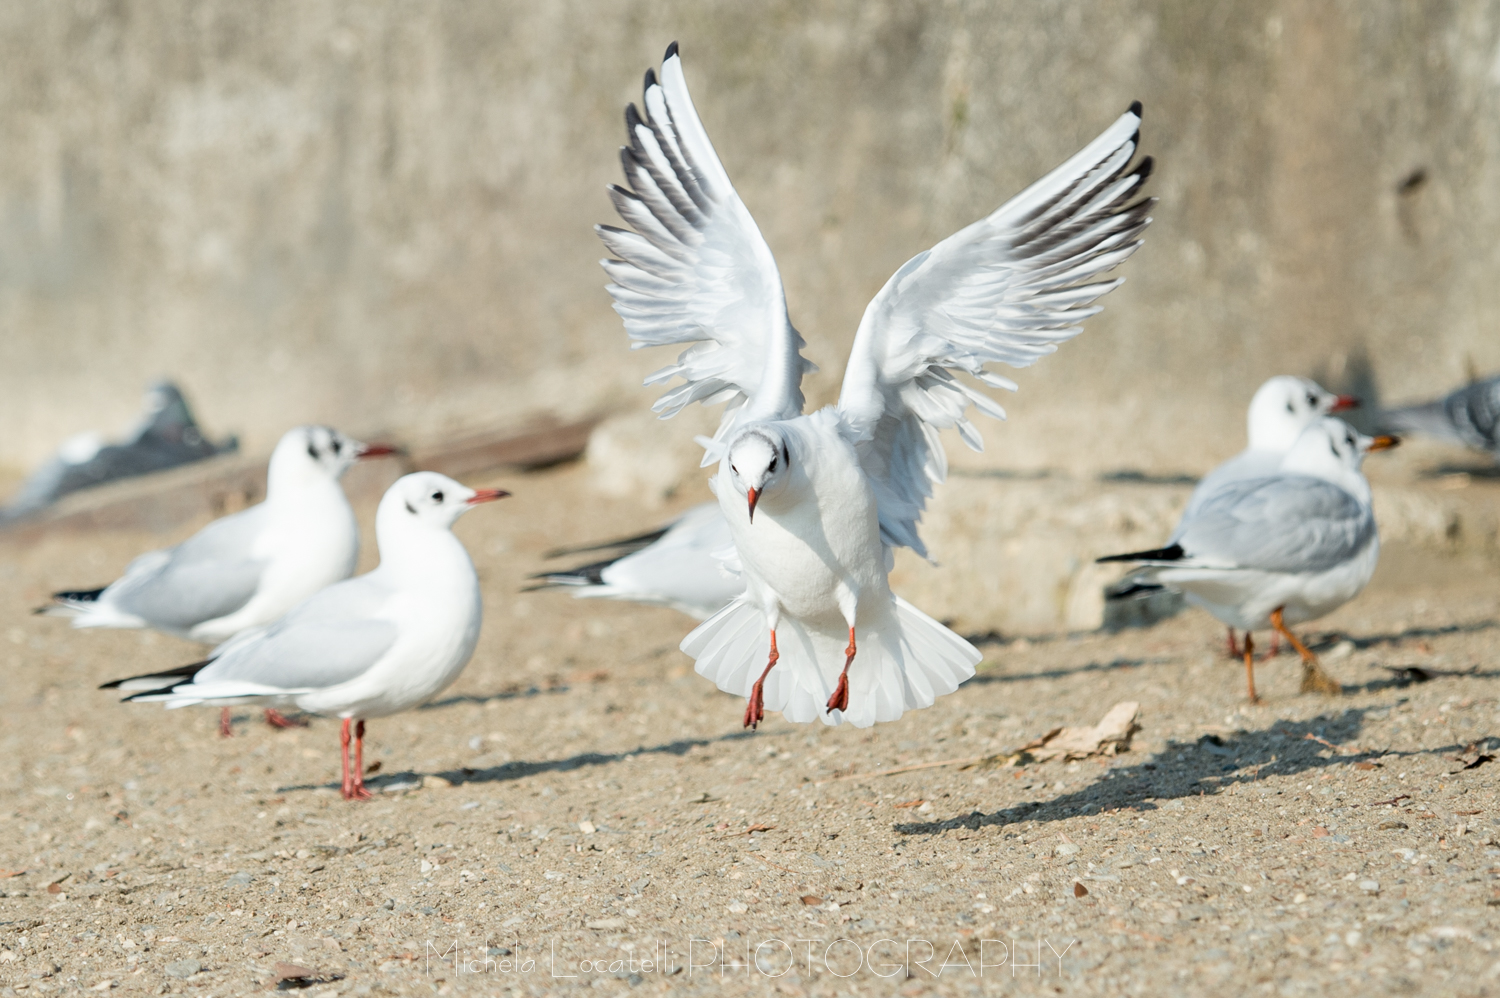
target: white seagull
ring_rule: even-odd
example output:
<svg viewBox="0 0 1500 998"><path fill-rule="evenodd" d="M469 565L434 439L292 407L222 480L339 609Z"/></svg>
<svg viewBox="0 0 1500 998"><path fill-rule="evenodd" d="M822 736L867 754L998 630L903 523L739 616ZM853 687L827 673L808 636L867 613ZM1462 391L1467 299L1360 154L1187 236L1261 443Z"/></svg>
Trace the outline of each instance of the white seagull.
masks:
<svg viewBox="0 0 1500 998"><path fill-rule="evenodd" d="M1365 437L1337 418L1323 417L1305 428L1274 474L1228 482L1204 499L1164 548L1100 558L1101 562L1142 562L1148 566L1142 576L1180 591L1227 626L1245 630L1244 657L1250 702L1258 702L1254 684L1252 630L1273 628L1298 650L1303 662L1302 692L1338 693L1342 690L1287 626L1320 618L1355 597L1371 579L1378 559L1379 543L1369 485L1360 470L1365 454L1396 445L1394 436Z"/></svg>
<svg viewBox="0 0 1500 998"><path fill-rule="evenodd" d="M695 506L665 528L635 537L554 552L548 557L611 550L610 557L564 571L533 575L541 584L532 588L570 588L575 598L602 598L667 606L700 620L706 619L745 591L745 580L725 567L733 553L733 542L727 521L717 501Z"/></svg>
<svg viewBox="0 0 1500 998"><path fill-rule="evenodd" d="M1190 497L1178 526L1168 543L1176 541L1190 518L1206 498L1231 481L1274 474L1305 427L1325 416L1357 407L1360 401L1352 396L1331 394L1311 379L1281 374L1268 379L1254 394L1247 412L1247 447L1238 454L1217 466L1200 480ZM1241 653L1236 641L1235 628L1228 627L1228 649L1231 657L1238 658Z"/></svg>
<svg viewBox="0 0 1500 998"><path fill-rule="evenodd" d="M396 453L386 444L364 444L326 426L301 426L288 431L279 442L269 462L266 498L262 503L214 521L175 547L152 551L134 558L120 579L98 590L56 592L53 605L38 609L37 613L71 617L75 628L152 628L187 639L211 644L222 642L247 629L273 622L306 597L353 574L358 559L359 537L356 519L339 480L357 460ZM266 719L282 727L288 722L272 711ZM227 711L221 721L221 733L229 734Z"/></svg>
<svg viewBox="0 0 1500 998"><path fill-rule="evenodd" d="M1078 333L1095 300L1120 283L1099 278L1138 249L1151 202L1134 200L1150 170L1149 158L1133 166L1140 121L1138 103L1074 157L993 213L905 263L868 306L855 338L838 405L804 415L800 379L812 366L799 354L803 341L789 321L782 283L769 247L732 186L692 105L675 42L667 51L659 79L647 72L643 117L632 104L625 113L630 145L620 154L630 189L611 187L611 200L634 232L602 225L596 229L615 258L604 261L617 311L636 347L694 343L647 384L683 377L653 408L670 416L691 402L729 404L703 462L720 461L714 484L747 590L686 637L681 647L721 689L749 698L743 723L754 727L768 706L792 720L870 725L928 705L972 675L981 656L973 646L889 591L893 549L903 545L926 557L916 524L947 466L938 431L952 427L975 450L982 441L964 413L970 405L998 419L1004 412L991 398L953 376L960 371L992 387L1014 389L1016 384L985 369L990 361L1025 367Z"/></svg>
<svg viewBox="0 0 1500 998"><path fill-rule="evenodd" d="M381 500L375 525L382 562L368 574L336 583L300 603L274 624L242 634L216 651L208 661L167 672L117 681L100 688L147 688L126 700L164 702L170 709L204 703L223 705L253 703L342 718L342 792L345 799L368 799L363 783L362 741L366 720L395 714L422 703L452 683L467 664L476 646L481 622L481 598L476 573L464 546L451 532L452 524L471 507L509 495L502 490L473 490L434 472L415 472L396 481ZM351 721L354 725L355 759L351 769L349 749Z"/></svg>
<svg viewBox="0 0 1500 998"><path fill-rule="evenodd" d="M1252 397L1247 413L1247 448L1217 466L1200 480L1192 494L1183 515L1183 523L1207 497L1230 481L1273 474L1305 428L1325 416L1357 407L1360 401L1352 396L1332 394L1310 379L1287 375L1270 377Z"/></svg>

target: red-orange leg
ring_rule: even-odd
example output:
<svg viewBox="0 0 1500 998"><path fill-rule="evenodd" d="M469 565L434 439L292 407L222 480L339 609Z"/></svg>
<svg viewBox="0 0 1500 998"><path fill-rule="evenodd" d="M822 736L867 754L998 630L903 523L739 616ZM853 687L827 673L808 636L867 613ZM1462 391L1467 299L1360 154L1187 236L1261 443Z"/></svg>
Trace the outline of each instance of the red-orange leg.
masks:
<svg viewBox="0 0 1500 998"><path fill-rule="evenodd" d="M355 751L352 778L352 785L351 792L345 796L350 799L365 800L371 799L372 795L364 787L363 740L365 729L365 723L362 718L355 724Z"/></svg>
<svg viewBox="0 0 1500 998"><path fill-rule="evenodd" d="M849 628L849 643L846 649L846 662L841 673L835 690L827 704L827 711L840 710L847 710L849 693L847 674L857 652L854 627Z"/></svg>
<svg viewBox="0 0 1500 998"><path fill-rule="evenodd" d="M308 722L304 720L288 718L277 710L273 708L267 708L264 713L265 722L270 726L282 729L308 727Z"/></svg>
<svg viewBox="0 0 1500 998"><path fill-rule="evenodd" d="M1235 629L1232 627L1227 627L1227 645L1229 657L1233 659L1239 659L1242 653L1236 638Z"/></svg>
<svg viewBox="0 0 1500 998"><path fill-rule="evenodd" d="M221 713L219 725L219 735L226 738L233 737L230 708L228 706L221 708Z"/></svg>
<svg viewBox="0 0 1500 998"><path fill-rule="evenodd" d="M350 771L350 761L351 721L348 717L342 720L340 741L341 745L342 778L341 783L341 794L346 799L350 799L352 794L352 781Z"/></svg>
<svg viewBox="0 0 1500 998"><path fill-rule="evenodd" d="M762 673L753 686L744 716L744 727L756 728L764 716L763 689L766 678L779 659L775 631L772 629L770 636L770 649L768 663Z"/></svg>
<svg viewBox="0 0 1500 998"><path fill-rule="evenodd" d="M1244 640L1243 657L1246 671L1249 703L1256 704L1260 702L1255 688L1254 675L1254 652L1253 639L1250 632L1246 630Z"/></svg>

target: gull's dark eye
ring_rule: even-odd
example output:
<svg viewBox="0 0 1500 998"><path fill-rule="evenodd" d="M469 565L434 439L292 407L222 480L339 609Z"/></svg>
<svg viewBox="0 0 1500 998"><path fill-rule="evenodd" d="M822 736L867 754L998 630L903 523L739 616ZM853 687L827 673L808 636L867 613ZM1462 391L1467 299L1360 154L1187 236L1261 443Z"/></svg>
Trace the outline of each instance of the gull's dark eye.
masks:
<svg viewBox="0 0 1500 998"><path fill-rule="evenodd" d="M778 461L774 455L768 467L768 473L774 473L777 469Z"/></svg>
<svg viewBox="0 0 1500 998"><path fill-rule="evenodd" d="M737 467L735 467L732 463L731 468L731 469L733 473L738 474Z"/></svg>
<svg viewBox="0 0 1500 998"><path fill-rule="evenodd" d="M431 497L434 502L441 504L444 500L444 493L439 490L432 493Z"/></svg>
<svg viewBox="0 0 1500 998"><path fill-rule="evenodd" d="M314 444L310 440L307 446L307 452L311 459L315 461L319 459L320 456Z"/></svg>

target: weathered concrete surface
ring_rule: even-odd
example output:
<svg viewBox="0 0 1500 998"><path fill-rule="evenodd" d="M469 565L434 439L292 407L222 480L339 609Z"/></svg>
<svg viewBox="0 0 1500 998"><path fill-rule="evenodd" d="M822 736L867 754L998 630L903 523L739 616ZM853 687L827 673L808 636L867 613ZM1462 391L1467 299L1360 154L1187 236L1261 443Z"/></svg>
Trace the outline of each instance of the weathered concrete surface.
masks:
<svg viewBox="0 0 1500 998"><path fill-rule="evenodd" d="M183 379L210 424L241 432L253 454L294 421L430 433L504 421L524 412L645 407L639 376L670 358L630 354L603 290L591 224L611 217L601 187L616 178L621 109L669 40L680 38L698 105L730 171L781 261L793 314L823 370L809 385L812 401L831 400L862 305L903 259L989 210L1087 140L1135 97L1146 102L1145 148L1159 157L1156 222L1123 287L1079 340L1023 376L1011 422L972 467L1201 471L1239 431L1250 389L1271 372L1310 372L1399 401L1450 388L1469 368L1500 369L1500 281L1500 7L1495 4L909 3L876 0L746 3L205 3L81 2L0 6L0 426L0 467L25 468L69 433L128 420L143 382L166 373Z"/></svg>

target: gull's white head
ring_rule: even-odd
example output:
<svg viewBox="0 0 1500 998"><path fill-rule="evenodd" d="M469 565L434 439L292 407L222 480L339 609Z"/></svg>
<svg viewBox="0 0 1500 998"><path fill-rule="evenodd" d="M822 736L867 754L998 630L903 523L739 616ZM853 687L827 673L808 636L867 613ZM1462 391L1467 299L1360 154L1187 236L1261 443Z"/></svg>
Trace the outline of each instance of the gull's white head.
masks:
<svg viewBox="0 0 1500 998"><path fill-rule="evenodd" d="M1341 420L1333 417L1321 417L1304 429L1288 452L1281 465L1282 473L1304 474L1328 480L1365 499L1369 498L1369 487L1360 471L1366 454L1396 446L1400 440L1393 436L1368 437Z"/></svg>
<svg viewBox="0 0 1500 998"><path fill-rule="evenodd" d="M1253 396L1247 415L1249 446L1253 450L1285 452L1291 448L1304 428L1321 417L1358 406L1358 400L1350 396L1334 395L1309 379L1292 376L1276 376L1265 382Z"/></svg>
<svg viewBox="0 0 1500 998"><path fill-rule="evenodd" d="M327 426L308 425L293 428L282 437L272 454L268 476L268 494L287 486L293 487L315 482L337 481L358 460L397 453L396 448L385 444L365 444Z"/></svg>
<svg viewBox="0 0 1500 998"><path fill-rule="evenodd" d="M780 432L770 426L756 426L744 431L731 443L725 456L734 488L747 501L749 520L753 523L755 508L764 497L778 493L784 485L790 469L791 457L786 441Z"/></svg>
<svg viewBox="0 0 1500 998"><path fill-rule="evenodd" d="M506 497L510 493L496 489L474 490L436 472L416 472L402 477L389 488L382 499L377 512L377 531L382 532L398 524L403 528L414 526L445 531L449 529L457 519L474 506Z"/></svg>

